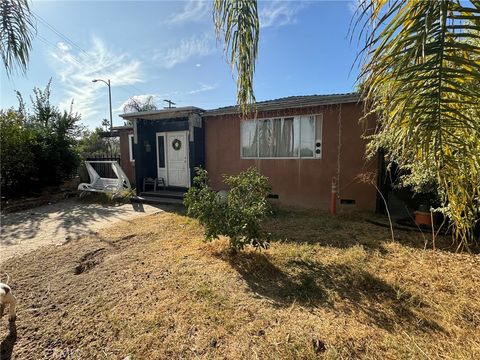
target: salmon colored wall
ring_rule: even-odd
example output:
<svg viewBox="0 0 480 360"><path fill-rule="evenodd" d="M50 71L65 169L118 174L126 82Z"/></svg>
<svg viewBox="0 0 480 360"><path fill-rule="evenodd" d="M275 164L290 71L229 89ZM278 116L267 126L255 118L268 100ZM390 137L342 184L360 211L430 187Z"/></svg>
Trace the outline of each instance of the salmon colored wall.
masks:
<svg viewBox="0 0 480 360"><path fill-rule="evenodd" d="M360 183L356 178L359 174L376 170L377 159L367 162L364 155L366 142L361 137L364 131L372 130L374 124L372 120L367 126L358 123L362 113L362 104L348 104L313 107L298 109L289 109L259 113L257 118L314 114L323 114L323 134L322 159L240 159L240 115L206 116L206 167L209 172L213 187L219 190L226 188L222 181L222 174L237 174L251 166L256 166L258 170L269 178L274 193L279 195L278 202L283 205L327 210L330 206L332 177L337 176L339 147L339 129L341 129L339 198L355 200L355 205L338 205L339 211L349 209L375 211L376 201L376 189L371 185ZM341 126L339 126L339 116L341 110Z"/></svg>
<svg viewBox="0 0 480 360"><path fill-rule="evenodd" d="M135 162L131 162L129 156L129 148L128 135L133 134L133 130L119 130L120 144L120 152L121 156L120 161L120 165L127 176L132 186L135 184Z"/></svg>

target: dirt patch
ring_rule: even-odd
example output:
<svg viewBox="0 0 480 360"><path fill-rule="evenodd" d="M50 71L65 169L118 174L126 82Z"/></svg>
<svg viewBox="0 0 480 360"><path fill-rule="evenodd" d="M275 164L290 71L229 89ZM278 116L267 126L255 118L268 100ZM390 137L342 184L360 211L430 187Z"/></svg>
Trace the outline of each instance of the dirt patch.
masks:
<svg viewBox="0 0 480 360"><path fill-rule="evenodd" d="M74 274L77 275L83 274L95 266L102 262L106 252L106 248L102 248L92 251L88 252L84 255L81 258L78 265L75 266L74 270Z"/></svg>
<svg viewBox="0 0 480 360"><path fill-rule="evenodd" d="M73 198L55 203L15 213L1 214L0 253L0 264L10 258L28 253L46 245L62 245L82 238L86 236L95 236L99 230L108 227L143 216L163 211L161 207L138 204L104 204L86 203Z"/></svg>

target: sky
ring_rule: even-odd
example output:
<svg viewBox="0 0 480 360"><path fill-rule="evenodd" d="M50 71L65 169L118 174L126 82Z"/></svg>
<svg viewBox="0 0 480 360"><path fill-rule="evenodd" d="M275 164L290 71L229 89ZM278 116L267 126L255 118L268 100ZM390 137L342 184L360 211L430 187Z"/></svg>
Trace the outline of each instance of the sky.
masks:
<svg viewBox="0 0 480 360"><path fill-rule="evenodd" d="M81 115L81 122L90 129L100 126L102 119L109 118L108 87L100 82L92 83L93 79L111 80L113 119L114 126L124 124L118 115L122 113L125 102L132 97L154 96L157 106L161 108L166 105L163 100L170 99L178 106L193 106L209 109L236 104L236 87L235 78L223 52L223 44L216 39L212 18L212 0L155 1L52 1L32 0L31 7L36 18L37 34L34 40L27 73L6 77L5 69L1 68L1 108L17 107L16 89L28 100L34 87L44 88L51 77L52 103L68 111L73 101L73 110ZM260 29L259 55L254 82L256 101L269 100L287 96L354 92L358 66L353 66L359 45L350 41L349 31L356 0L340 1L259 1Z"/></svg>

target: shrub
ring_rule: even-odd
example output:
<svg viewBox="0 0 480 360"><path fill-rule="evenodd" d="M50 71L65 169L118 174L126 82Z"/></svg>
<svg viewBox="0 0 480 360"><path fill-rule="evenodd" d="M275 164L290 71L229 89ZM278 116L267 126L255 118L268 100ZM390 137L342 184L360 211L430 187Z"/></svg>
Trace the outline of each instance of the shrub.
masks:
<svg viewBox="0 0 480 360"><path fill-rule="evenodd" d="M0 132L1 188L2 196L14 197L40 191L44 186L58 185L76 174L80 159L75 147L81 128L78 124L80 116L71 112L61 111L56 107L50 104L50 81L45 90L34 88L34 97L32 97L32 108L28 111L21 95L17 93L19 104L19 110L10 109L0 112Z"/></svg>
<svg viewBox="0 0 480 360"><path fill-rule="evenodd" d="M23 119L19 113L12 110L6 111L0 111L0 174L1 184L0 188L3 196L14 196L22 193L23 189L29 188L30 178L35 175L36 170L34 156L31 149L31 145L33 138L32 132L24 128Z"/></svg>
<svg viewBox="0 0 480 360"><path fill-rule="evenodd" d="M197 174L194 180L194 187L190 188L185 197L184 201L188 215L197 218L205 228L205 241L210 241L222 235L229 237L231 251L243 250L245 246L250 245L256 248L268 248L268 235L261 227L261 222L271 214L272 210L267 198L271 188L266 177L259 174L255 168L250 168L236 176L225 176L224 182L231 188L225 197L218 193L209 186L209 180L207 171L203 169L197 169Z"/></svg>

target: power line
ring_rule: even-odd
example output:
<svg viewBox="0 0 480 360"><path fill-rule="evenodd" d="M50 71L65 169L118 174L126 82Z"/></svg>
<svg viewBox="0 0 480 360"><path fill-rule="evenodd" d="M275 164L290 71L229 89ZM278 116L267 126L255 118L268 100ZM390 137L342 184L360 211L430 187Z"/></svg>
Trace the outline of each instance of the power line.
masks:
<svg viewBox="0 0 480 360"><path fill-rule="evenodd" d="M32 11L33 15L45 26L51 31L75 48L82 52L86 56L92 60L92 55L85 50L67 36L58 30L46 20L37 13ZM135 86L130 84L125 85L133 89L141 94L147 94L147 92L142 90ZM56 48L58 47L50 42L46 39L40 35L38 37L44 40L43 41ZM74 56L70 54L71 58L79 65L82 65L80 61ZM127 94L131 97L135 96L135 93L131 92ZM120 88L122 91L127 92L124 88Z"/></svg>
<svg viewBox="0 0 480 360"><path fill-rule="evenodd" d="M85 55L90 56L90 54L72 40L68 37L56 29L49 23L43 18L38 14L32 11L32 12L37 19L38 20L45 26L61 38L85 54Z"/></svg>

